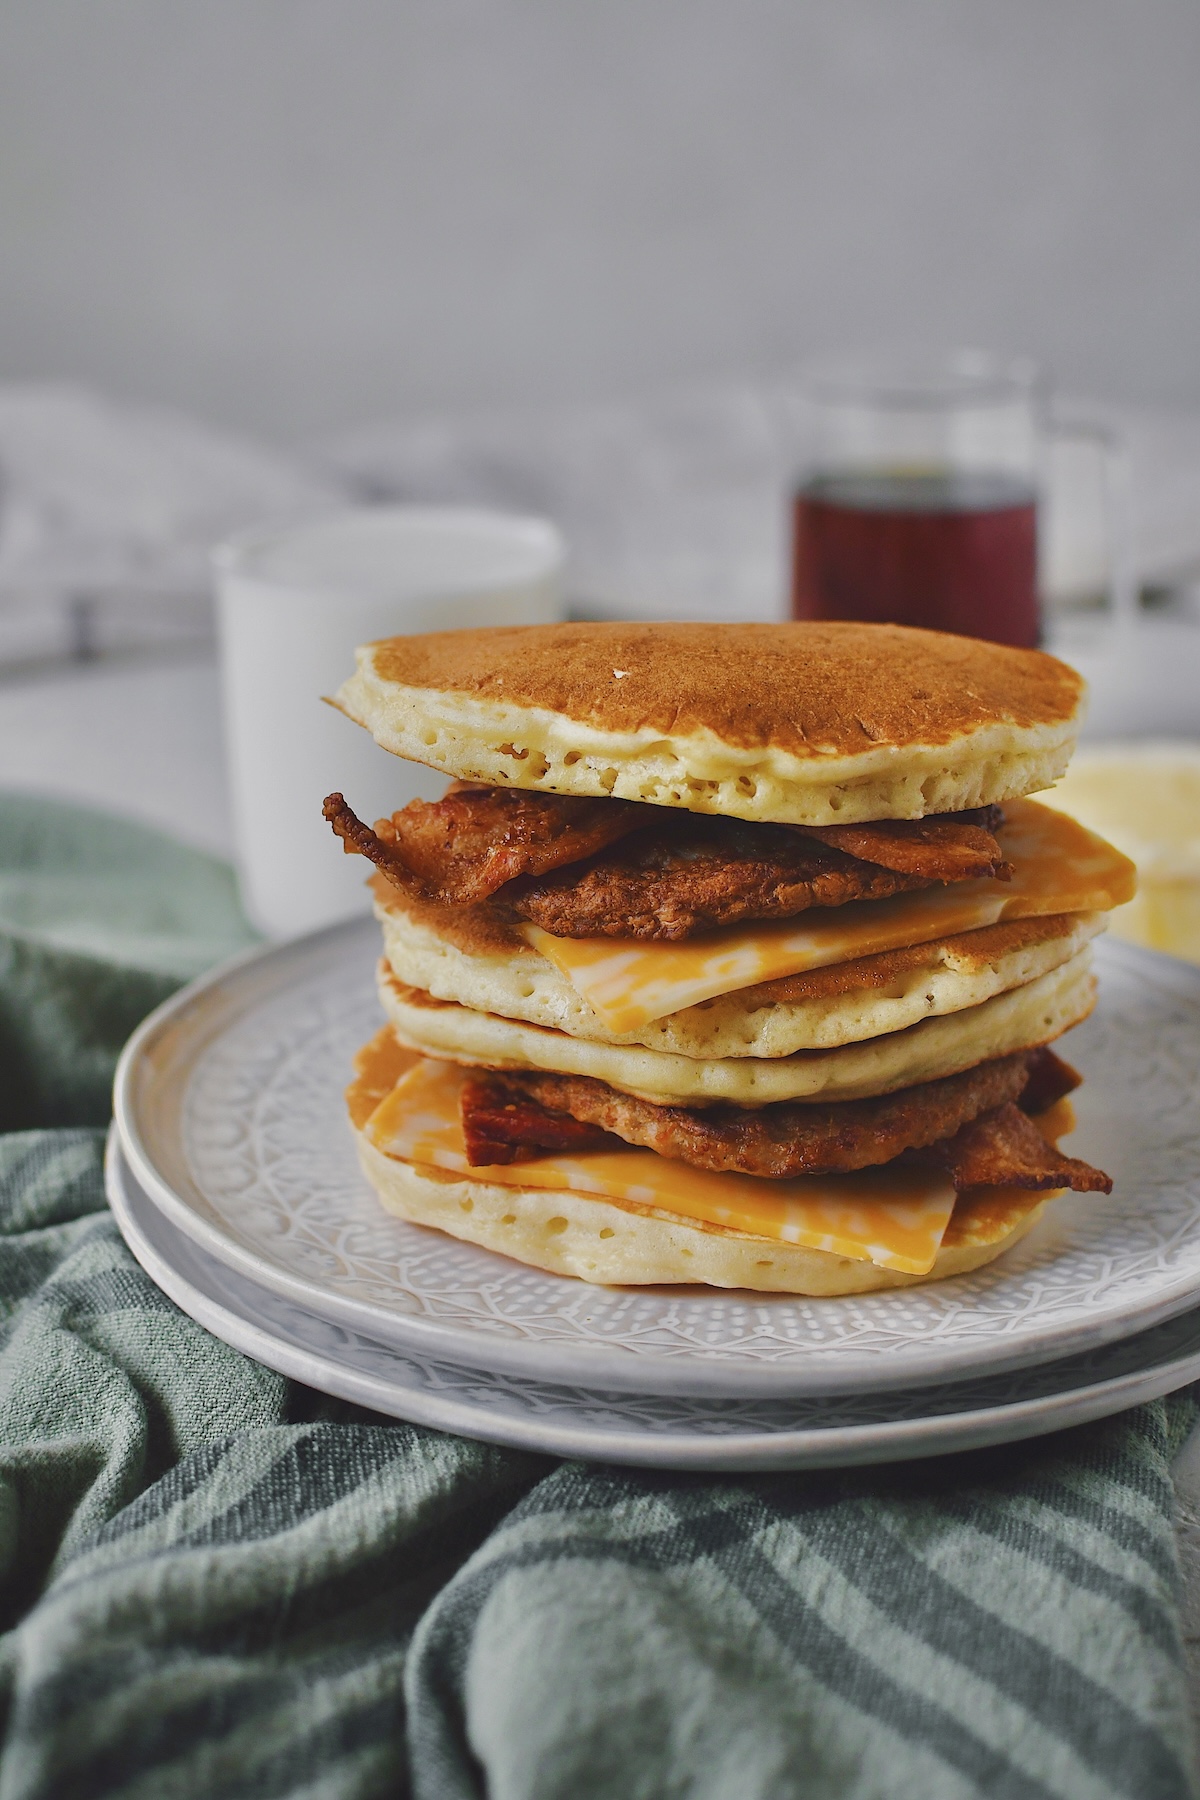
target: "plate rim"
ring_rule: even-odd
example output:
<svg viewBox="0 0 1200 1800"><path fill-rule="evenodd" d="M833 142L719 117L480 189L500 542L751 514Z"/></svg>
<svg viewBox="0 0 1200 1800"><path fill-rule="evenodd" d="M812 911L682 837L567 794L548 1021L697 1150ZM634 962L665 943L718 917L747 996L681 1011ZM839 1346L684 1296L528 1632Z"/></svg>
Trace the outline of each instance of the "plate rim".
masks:
<svg viewBox="0 0 1200 1800"><path fill-rule="evenodd" d="M268 1328L202 1293L145 1234L125 1182L138 1186L114 1124L106 1142L105 1189L122 1240L145 1272L179 1308L224 1342L288 1378L397 1419L523 1451L588 1461L726 1475L788 1469L844 1468L949 1455L1028 1440L1108 1417L1200 1379L1200 1350L1059 1393L961 1412L872 1424L796 1428L792 1431L729 1433L718 1438L680 1433L606 1433L597 1445L593 1427L520 1419L490 1412L486 1405L409 1387L346 1366L328 1353L288 1345ZM159 1213L168 1231L185 1240L188 1235ZM153 1199L138 1188L141 1198L157 1212Z"/></svg>
<svg viewBox="0 0 1200 1800"><path fill-rule="evenodd" d="M534 1341L485 1334L439 1319L387 1310L324 1287L318 1279L294 1274L258 1251L239 1243L221 1222L205 1218L157 1167L138 1124L138 1084L158 1045L197 1007L223 990L232 990L221 1024L265 1001L261 993L236 1006L238 985L257 972L269 978L272 996L287 989L289 969L310 969L315 957L346 954L360 936L376 961L374 920L367 916L339 921L298 938L251 947L213 968L163 1001L137 1026L119 1056L113 1087L114 1120L131 1172L147 1198L204 1251L268 1291L326 1319L431 1360L500 1370L517 1377L546 1377L546 1358L555 1358L554 1379L639 1392L672 1392L700 1397L757 1397L849 1393L868 1385L884 1388L936 1385L946 1376L946 1346L915 1348L897 1370L888 1357L855 1365L847 1352L823 1351L824 1367L804 1348L766 1364L740 1363L729 1355L676 1352L669 1358L628 1350L616 1339L600 1344ZM955 1364L964 1373L1002 1373L1122 1339L1185 1312L1200 1292L1200 1268L1164 1288L1152 1304L1096 1321L1081 1320L1019 1344L985 1346ZM1200 967L1120 939L1100 939L1100 954L1151 972L1158 982L1200 1005Z"/></svg>

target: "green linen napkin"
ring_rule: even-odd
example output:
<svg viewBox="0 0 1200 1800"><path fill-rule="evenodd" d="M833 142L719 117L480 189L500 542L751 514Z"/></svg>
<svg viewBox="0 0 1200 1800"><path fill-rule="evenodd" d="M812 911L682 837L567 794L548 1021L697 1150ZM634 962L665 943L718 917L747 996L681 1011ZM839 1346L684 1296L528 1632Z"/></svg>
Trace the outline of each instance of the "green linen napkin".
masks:
<svg viewBox="0 0 1200 1800"><path fill-rule="evenodd" d="M31 796L0 794L0 1131L27 1125L102 1123L109 1117L113 1065L121 1045L142 1017L183 983L255 939L240 910L231 871L225 864L127 820Z"/></svg>
<svg viewBox="0 0 1200 1800"><path fill-rule="evenodd" d="M877 1470L714 1480L546 1461L382 1419L311 1393L250 1362L182 1315L132 1262L104 1205L98 1129L10 1131L0 1151L0 1800L362 1800L411 1794L418 1800L779 1800L962 1800L981 1795L1040 1800L1172 1800L1195 1793L1179 1628L1170 1462L1196 1411L1190 1393L1030 1445ZM25 912L25 987L2 986L7 1030L34 1059L23 1090L41 1105L95 1107L97 1070L111 1054L116 995L149 997L123 927L100 1025L61 971L78 969L80 931L53 935L72 911L99 935L110 894L127 923L140 847L160 887L158 981L169 979L165 940L177 934L178 977L194 968L201 945L244 938L223 876L205 890L187 854L134 832L121 867L98 881L40 862L48 934ZM81 1052L73 1065L43 1021L65 1017ZM10 1014L23 992L40 1005L41 1027ZM104 961L97 935L84 953L93 973Z"/></svg>

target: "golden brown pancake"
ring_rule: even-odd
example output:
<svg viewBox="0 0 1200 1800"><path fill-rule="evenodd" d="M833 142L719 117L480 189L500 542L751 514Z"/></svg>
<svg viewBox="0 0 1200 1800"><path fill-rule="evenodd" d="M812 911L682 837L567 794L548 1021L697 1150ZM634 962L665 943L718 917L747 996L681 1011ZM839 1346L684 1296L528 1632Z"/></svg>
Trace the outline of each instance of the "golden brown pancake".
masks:
<svg viewBox="0 0 1200 1800"><path fill-rule="evenodd" d="M907 1028L827 1050L810 1050L773 1058L692 1056L636 1046L612 1045L434 999L429 993L400 984L385 964L380 969L379 993L385 1015L402 1042L432 1058L488 1068L533 1069L590 1076L655 1103L701 1106L723 1101L756 1107L786 1100L837 1100L870 1097L958 1072L990 1058L1049 1043L1090 1014L1096 995L1088 945L1067 961L1034 980L964 1010L927 1018Z"/></svg>
<svg viewBox="0 0 1200 1800"><path fill-rule="evenodd" d="M1050 1195L1014 1187L973 1189L959 1194L934 1265L926 1275L910 1275L842 1255L763 1238L705 1220L685 1218L653 1206L568 1191L518 1188L407 1163L380 1151L363 1133L370 1114L417 1058L397 1044L385 1028L356 1057L356 1078L345 1095L363 1171L386 1211L550 1271L598 1283L625 1285L704 1283L719 1287L828 1297L900 1288L966 1273L986 1265L1017 1243L1035 1225ZM1049 1142L1071 1128L1070 1102L1062 1100L1037 1122Z"/></svg>
<svg viewBox="0 0 1200 1800"><path fill-rule="evenodd" d="M1083 683L1073 670L1043 653L894 626L806 622L785 624L579 624L495 628L384 640L359 650L357 671L338 691L334 703L367 728L384 748L463 779L584 796L611 797L748 819L824 826L961 811L1045 788L1066 766L1082 714Z"/></svg>
<svg viewBox="0 0 1200 1800"><path fill-rule="evenodd" d="M632 1202L557 1190L524 1189L410 1164L383 1154L359 1130L354 1133L362 1170L387 1212L554 1273L608 1285L706 1284L717 1287L818 1296L839 1296L907 1287L971 1272L995 1260L1032 1230L1051 1195L1012 1188L979 1188L959 1197L932 1268L923 1275L908 1274L842 1255L772 1240Z"/></svg>
<svg viewBox="0 0 1200 1800"><path fill-rule="evenodd" d="M900 1030L924 1019L967 1008L1032 980L1069 960L1105 926L1103 914L1051 915L1012 921L739 989L622 1033L606 1025L560 971L513 928L492 920L485 908L435 908L411 902L379 877L373 883L387 961L400 983L473 1009L546 1026L598 1042L641 1045L694 1057L787 1056L799 1050L831 1048Z"/></svg>

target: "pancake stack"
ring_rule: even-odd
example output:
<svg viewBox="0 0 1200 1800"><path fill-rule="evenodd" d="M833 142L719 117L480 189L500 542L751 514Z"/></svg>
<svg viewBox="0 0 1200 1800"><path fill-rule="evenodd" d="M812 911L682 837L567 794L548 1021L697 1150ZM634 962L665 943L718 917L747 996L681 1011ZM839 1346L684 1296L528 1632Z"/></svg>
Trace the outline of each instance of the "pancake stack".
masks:
<svg viewBox="0 0 1200 1800"><path fill-rule="evenodd" d="M800 623L511 627L386 640L366 647L334 702L388 750L451 776L447 796L366 825L338 793L324 811L347 851L368 857L384 945L379 987L387 1025L360 1055L348 1101L363 1168L387 1210L546 1269L605 1284L693 1283L810 1294L846 1294L962 1273L988 1262L1028 1231L1055 1192L1108 1192L1108 1176L1059 1150L1079 1076L1049 1047L1095 1004L1089 942L1133 889L1133 865L1098 836L1029 798L1064 772L1081 718L1082 682L1067 666L1039 653L898 627Z"/></svg>

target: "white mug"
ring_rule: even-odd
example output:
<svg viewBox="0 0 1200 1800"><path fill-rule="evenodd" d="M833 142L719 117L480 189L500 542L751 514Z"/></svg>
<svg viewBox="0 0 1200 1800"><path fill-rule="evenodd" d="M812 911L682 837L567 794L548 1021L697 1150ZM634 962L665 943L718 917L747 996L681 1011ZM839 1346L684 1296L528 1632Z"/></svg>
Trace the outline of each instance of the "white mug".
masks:
<svg viewBox="0 0 1200 1800"><path fill-rule="evenodd" d="M227 745L242 900L250 920L270 937L289 937L368 910L367 864L345 854L321 815L322 797L337 789L368 823L417 797L437 797L446 779L376 747L369 734L323 702L353 670L356 646L385 636L497 624L546 623L561 617L564 546L556 527L540 519L458 507L381 507L352 509L244 532L218 548L214 556Z"/></svg>

